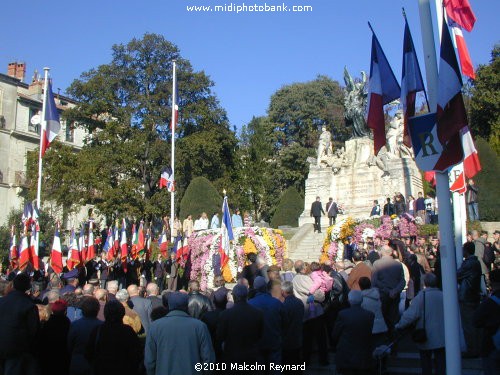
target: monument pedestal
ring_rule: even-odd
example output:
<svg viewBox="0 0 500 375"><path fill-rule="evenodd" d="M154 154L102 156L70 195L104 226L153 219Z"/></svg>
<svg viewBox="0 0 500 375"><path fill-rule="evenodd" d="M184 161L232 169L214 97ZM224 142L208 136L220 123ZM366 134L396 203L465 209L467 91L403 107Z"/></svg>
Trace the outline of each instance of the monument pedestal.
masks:
<svg viewBox="0 0 500 375"><path fill-rule="evenodd" d="M382 209L387 197L393 198L396 193L400 193L406 198L410 195L416 196L423 186L420 172L412 158L404 158L380 151L378 158L373 155L373 141L366 137L348 140L345 145L345 151L341 150L327 163L323 163L319 166L315 163L311 163L308 177L305 188L305 210L299 218L299 225L313 223L314 219L310 215L310 207L318 195L321 199L324 208L330 196L340 206L344 208L346 215L360 219L369 217L374 200L378 200ZM326 217L321 221L328 222Z"/></svg>

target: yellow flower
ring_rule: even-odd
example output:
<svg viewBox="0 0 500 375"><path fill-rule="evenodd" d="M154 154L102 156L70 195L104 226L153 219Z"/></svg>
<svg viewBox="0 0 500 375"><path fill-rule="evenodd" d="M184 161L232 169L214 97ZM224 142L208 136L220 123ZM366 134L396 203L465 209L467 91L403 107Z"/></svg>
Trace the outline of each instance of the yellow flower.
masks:
<svg viewBox="0 0 500 375"><path fill-rule="evenodd" d="M245 240L243 247L244 251L245 254L254 253L256 254L257 253L257 249L255 245L251 239L247 237Z"/></svg>

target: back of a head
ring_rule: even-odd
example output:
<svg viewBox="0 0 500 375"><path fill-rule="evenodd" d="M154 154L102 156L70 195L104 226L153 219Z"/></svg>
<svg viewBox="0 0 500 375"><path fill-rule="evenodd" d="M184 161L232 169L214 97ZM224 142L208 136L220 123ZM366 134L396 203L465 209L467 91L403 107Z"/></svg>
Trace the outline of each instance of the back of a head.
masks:
<svg viewBox="0 0 500 375"><path fill-rule="evenodd" d="M348 300L351 306L354 306L361 305L363 297L361 291L355 290L351 290L348 295Z"/></svg>
<svg viewBox="0 0 500 375"><path fill-rule="evenodd" d="M106 289L107 289L109 293L116 294L118 290L118 281L116 280L112 280L107 282Z"/></svg>
<svg viewBox="0 0 500 375"><path fill-rule="evenodd" d="M257 259L257 255L254 253L249 253L247 256L248 260L252 263L255 263Z"/></svg>
<svg viewBox="0 0 500 375"><path fill-rule="evenodd" d="M94 292L94 286L90 284L87 284L83 286L83 290L82 292L84 296L93 296Z"/></svg>
<svg viewBox="0 0 500 375"><path fill-rule="evenodd" d="M366 290L371 288L371 282L370 278L366 277L360 277L358 283L361 290Z"/></svg>
<svg viewBox="0 0 500 375"><path fill-rule="evenodd" d="M320 270L321 268L320 264L317 262L313 262L310 264L310 268L312 272Z"/></svg>
<svg viewBox="0 0 500 375"><path fill-rule="evenodd" d="M158 296L159 294L159 288L157 284L155 283L148 283L146 287L146 291L148 296Z"/></svg>
<svg viewBox="0 0 500 375"><path fill-rule="evenodd" d="M433 288L437 287L438 281L437 276L433 273L429 272L431 273L426 273L424 276L424 286L429 288Z"/></svg>
<svg viewBox="0 0 500 375"><path fill-rule="evenodd" d="M108 301L105 305L104 309L104 313L105 321L108 323L118 323L122 322L123 318L125 315L125 310L124 306L118 301L114 300L112 301Z"/></svg>
<svg viewBox="0 0 500 375"><path fill-rule="evenodd" d="M27 274L23 273L20 273L14 278L13 283L13 287L16 291L23 292L23 293L31 289L31 282L30 278Z"/></svg>
<svg viewBox="0 0 500 375"><path fill-rule="evenodd" d="M200 290L200 285L198 281L196 280L190 280L188 284L188 288L189 292L199 292Z"/></svg>
<svg viewBox="0 0 500 375"><path fill-rule="evenodd" d="M128 301L129 297L129 295L126 289L120 289L116 294L116 298L119 302L124 303L125 303Z"/></svg>
<svg viewBox="0 0 500 375"><path fill-rule="evenodd" d="M293 295L293 283L290 281L283 281L285 282L281 283L281 290L287 294L288 295Z"/></svg>
<svg viewBox="0 0 500 375"><path fill-rule="evenodd" d="M353 260L357 262L362 261L362 254L358 251L354 251L353 256L352 254Z"/></svg>
<svg viewBox="0 0 500 375"><path fill-rule="evenodd" d="M155 321L167 315L168 313L168 309L164 306L156 306L158 307L153 308L150 315L151 321Z"/></svg>
<svg viewBox="0 0 500 375"><path fill-rule="evenodd" d="M303 261L301 260L297 260L294 264L294 268L297 274L299 274L303 272L305 265Z"/></svg>
<svg viewBox="0 0 500 375"><path fill-rule="evenodd" d="M87 296L83 296L80 302L80 308L82 311L82 315L87 318L96 318L100 308L100 305L98 301L95 297Z"/></svg>
<svg viewBox="0 0 500 375"><path fill-rule="evenodd" d="M52 289L47 292L45 296L47 299L48 303L52 303L60 299L60 290L58 289Z"/></svg>
<svg viewBox="0 0 500 375"><path fill-rule="evenodd" d="M106 301L108 292L104 289L99 289L95 291L95 297L100 301Z"/></svg>
<svg viewBox="0 0 500 375"><path fill-rule="evenodd" d="M267 284L264 277L262 276L257 276L254 280L253 287L256 291L261 292L266 292L267 288Z"/></svg>
<svg viewBox="0 0 500 375"><path fill-rule="evenodd" d="M66 312L68 304L63 300L57 300L49 305L53 315L62 316L66 314Z"/></svg>
<svg viewBox="0 0 500 375"><path fill-rule="evenodd" d="M380 250L381 255L387 257L392 256L393 250L390 246L386 245L383 245Z"/></svg>
<svg viewBox="0 0 500 375"><path fill-rule="evenodd" d="M473 242L467 242L463 244L463 254L468 256L476 254L475 253L475 246Z"/></svg>
<svg viewBox="0 0 500 375"><path fill-rule="evenodd" d="M172 292L174 293L170 293L168 299L168 303L169 311L177 310L181 310L182 311L187 312L189 300L189 296L187 294L178 292Z"/></svg>
<svg viewBox="0 0 500 375"><path fill-rule="evenodd" d="M214 286L218 288L219 287L221 287L225 285L225 282L224 277L220 276L216 276L214 280Z"/></svg>
<svg viewBox="0 0 500 375"><path fill-rule="evenodd" d="M128 286L127 291L130 297L133 297L139 295L139 290L137 285L133 284L132 284Z"/></svg>
<svg viewBox="0 0 500 375"><path fill-rule="evenodd" d="M232 292L234 302L246 301L246 300L248 296L248 289L245 285L239 284L238 284L233 287Z"/></svg>

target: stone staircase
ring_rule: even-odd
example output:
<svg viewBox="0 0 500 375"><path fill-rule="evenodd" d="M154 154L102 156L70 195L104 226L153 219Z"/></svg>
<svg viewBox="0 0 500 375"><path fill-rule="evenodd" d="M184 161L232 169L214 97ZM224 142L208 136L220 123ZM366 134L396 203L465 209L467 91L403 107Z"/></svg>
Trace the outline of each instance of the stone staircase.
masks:
<svg viewBox="0 0 500 375"><path fill-rule="evenodd" d="M288 242L288 257L294 261L298 260L302 260L307 262L318 261L320 257L323 244L326 234L327 227L326 226L322 228L322 233L315 233L312 224L303 224L295 234Z"/></svg>

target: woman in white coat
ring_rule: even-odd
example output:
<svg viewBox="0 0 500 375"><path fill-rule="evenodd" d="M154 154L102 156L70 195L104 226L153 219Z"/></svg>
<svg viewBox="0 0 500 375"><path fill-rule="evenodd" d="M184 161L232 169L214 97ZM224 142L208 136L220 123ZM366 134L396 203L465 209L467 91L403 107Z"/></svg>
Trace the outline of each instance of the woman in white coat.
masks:
<svg viewBox="0 0 500 375"><path fill-rule="evenodd" d="M425 342L416 344L420 351L421 366L423 375L432 375L433 362L435 365L435 374L442 375L446 374L444 327L443 294L437 287L437 277L432 273L427 273L424 277L424 283L425 289L421 291L413 300L410 306L403 314L400 321L396 325L396 329L403 329L416 322L416 329L425 328L427 339ZM424 300L425 302L425 314L424 311Z"/></svg>

